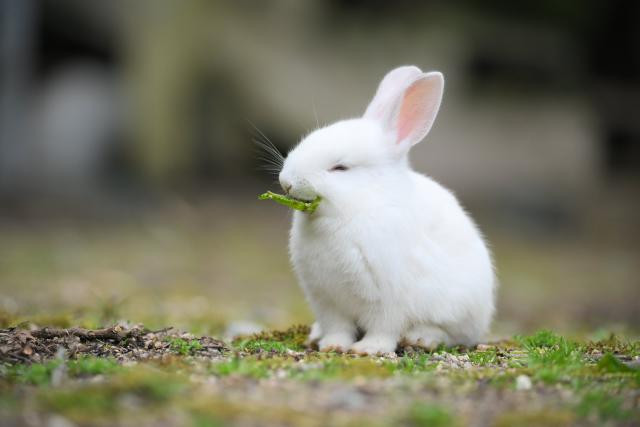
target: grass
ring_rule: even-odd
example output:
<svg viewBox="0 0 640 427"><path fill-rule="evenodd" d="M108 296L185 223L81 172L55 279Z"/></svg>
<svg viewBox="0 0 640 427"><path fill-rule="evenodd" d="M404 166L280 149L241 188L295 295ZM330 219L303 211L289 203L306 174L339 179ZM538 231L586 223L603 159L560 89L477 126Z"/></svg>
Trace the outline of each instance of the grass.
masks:
<svg viewBox="0 0 640 427"><path fill-rule="evenodd" d="M443 407L431 404L417 404L409 410L408 420L407 420L409 425L419 427L445 427L458 425L458 422L448 409Z"/></svg>
<svg viewBox="0 0 640 427"><path fill-rule="evenodd" d="M212 374L222 377L228 376L247 377L256 379L269 378L287 378L304 381L351 380L358 378L386 378L398 372L410 372L427 371L426 367L420 370L419 364L410 359L403 358L397 362L392 362L367 358L359 358L336 354L320 355L309 355L300 361L274 353L271 357L265 359L259 356L235 357L228 360L212 364L209 370Z"/></svg>
<svg viewBox="0 0 640 427"><path fill-rule="evenodd" d="M305 342L310 331L309 327L305 325L295 325L283 331L266 331L255 334L249 337L239 337L234 340L233 345L242 350L251 352L270 351L264 349L269 347L276 352L283 352L287 349L294 351L303 351L306 347Z"/></svg>
<svg viewBox="0 0 640 427"><path fill-rule="evenodd" d="M640 370L629 366L616 357L613 352L635 358L637 343L627 343L613 336L599 342L581 343L567 339L550 331L544 330L528 337L518 337L519 341L528 354L527 368L534 379L549 385L564 384L579 397L579 402L575 408L576 414L583 418L593 415L602 421L613 420L628 420L634 415L631 411L623 408L623 399L619 395L621 390L630 389L640 386ZM595 351L603 355L594 363L589 354Z"/></svg>
<svg viewBox="0 0 640 427"><path fill-rule="evenodd" d="M53 360L42 363L36 363L29 365L20 364L1 367L1 377L10 382L40 386L50 386L55 370L64 371L64 374L71 378L92 377L98 375L112 374L120 371L122 368L116 361L110 358L82 357L75 360L64 361L60 360Z"/></svg>
<svg viewBox="0 0 640 427"><path fill-rule="evenodd" d="M614 395L624 390L630 390L638 381L638 370L623 363L610 352L606 353L595 364L588 354L588 348L608 350L613 347L623 354L626 349L632 355L637 346L614 338L595 343L579 343L545 330L527 337L517 337L514 344L507 343L504 347L490 348L479 351L462 352L458 349L452 349L448 352L441 347L434 354L444 353L460 357L466 354L474 369L457 371L448 376L460 384L487 379L489 384L499 387L515 388L515 376L522 374L530 375L537 386L565 386L579 396L579 402L572 410L572 416L568 418L566 410L552 413L526 413L522 415L524 419L551 425L558 421L595 415L599 420L627 420L633 415L631 411L622 409L622 398ZM352 380L360 378L383 378L395 375L402 376L433 373L439 366L430 360L431 354L417 353L394 360L352 359L343 355L330 355L325 357L308 357L312 367L303 370L281 363L278 370L288 377L306 380ZM269 366L262 360L246 360L242 363L234 361L235 373L265 378L275 371L277 363ZM253 346L241 343L240 347L256 351L268 350L274 353L282 353L283 347L274 346L270 341L256 340ZM422 419L430 419L430 413L437 414L437 410L424 409L412 412L411 423L416 424ZM439 421L431 420L432 425L450 425ZM512 413L509 417L516 419L518 415ZM500 422L505 423L511 418L507 417ZM503 369L500 364L508 366L508 370Z"/></svg>
<svg viewBox="0 0 640 427"><path fill-rule="evenodd" d="M178 396L187 389L187 380L183 376L170 371L163 371L150 366L138 366L124 369L114 375L107 381L96 383L85 383L73 384L62 389L45 388L36 393L37 401L43 409L57 413L61 413L75 421L82 422L94 420L99 417L106 417L126 407L126 401L135 402L137 407L145 408L163 403Z"/></svg>
<svg viewBox="0 0 640 427"><path fill-rule="evenodd" d="M498 332L543 327L580 331L574 338L547 331L503 341L482 350L440 347L434 352L401 353L397 359L357 358L335 354L304 353L307 326L239 338L228 345L229 350L217 360L204 361L190 338L169 344L170 354L156 362L125 363L101 358L37 364L0 366L0 425L27 425L35 423L53 424L53 413L78 425L372 425L467 424L472 421L487 425L639 425L637 393L640 383L634 358L640 356L640 343L609 334L612 329L629 337L637 331L638 272L637 247L632 238L624 248L595 239L577 239L522 236L486 225L485 232L490 235L504 288L500 288ZM67 218L48 221L5 221L0 224L0 327L26 325L93 328L123 320L141 323L154 330L169 326L196 334L223 336L234 320L248 320L268 329L312 321L311 313L291 270L286 250L289 223L286 209L255 201L253 191L245 196L223 197L201 206L180 198L175 205L151 215L128 212L125 219L85 222ZM531 390L516 390L516 378L524 374L532 380ZM447 360L466 356L471 367L455 366Z"/></svg>
<svg viewBox="0 0 640 427"><path fill-rule="evenodd" d="M429 355L423 353L410 356L405 356L400 358L395 362L391 363L387 362L386 365L393 373L412 374L428 371L432 371L436 368L436 364L430 362Z"/></svg>
<svg viewBox="0 0 640 427"><path fill-rule="evenodd" d="M509 411L498 416L495 423L496 427L530 426L543 427L553 427L560 426L575 425L576 416L573 412L565 410L539 410L535 411L527 410L522 411Z"/></svg>
<svg viewBox="0 0 640 427"><path fill-rule="evenodd" d="M58 359L30 365L3 365L0 369L0 415L20 414L28 404L40 411L59 414L77 423L114 422L115 413L135 420L135 413L145 413L154 422L172 424L171 417L180 414L188 420L178 422L201 426L229 425L258 419L264 413L266 423L294 424L307 419L315 419L309 425L364 423L373 425L446 426L464 425L474 415L470 408L489 405L493 424L501 426L515 425L630 424L640 422L640 414L636 394L640 384L640 369L624 361L637 357L638 343L611 336L598 341L574 340L546 330L479 349L439 348L435 352L413 351L394 358L370 357L305 351L303 344L309 328L299 326L283 331L270 331L234 340L230 354L218 361L207 362L187 358L201 345L196 339L173 339L168 343L175 356L166 360L123 365L110 358L85 357L69 360ZM516 391L516 376L527 375L532 381L532 390Z"/></svg>
<svg viewBox="0 0 640 427"><path fill-rule="evenodd" d="M614 420L629 420L632 416L631 411L623 408L623 399L616 396L612 396L609 392L602 390L595 390L585 392L576 408L577 415L582 418L586 418L591 415L596 415L601 421Z"/></svg>
<svg viewBox="0 0 640 427"><path fill-rule="evenodd" d="M85 357L82 357L78 359L69 361L67 365L69 374L73 377L89 377L97 375L113 374L121 370L121 366L113 359L109 358Z"/></svg>
<svg viewBox="0 0 640 427"><path fill-rule="evenodd" d="M235 343L236 348L242 351L253 353L262 353L260 352L276 353L280 354L285 353L290 350L285 343L280 342L271 340L253 339L249 339Z"/></svg>
<svg viewBox="0 0 640 427"><path fill-rule="evenodd" d="M49 385L51 382L51 378L54 371L61 363L60 361L49 361L49 362L30 365L17 365L6 367L4 368L3 377L10 382L35 385L40 386Z"/></svg>
<svg viewBox="0 0 640 427"><path fill-rule="evenodd" d="M181 355L188 355L192 354L198 350L202 349L202 346L199 341L194 339L188 340L181 338L172 338L168 340L170 345L170 349L175 352Z"/></svg>
<svg viewBox="0 0 640 427"><path fill-rule="evenodd" d="M229 360L213 364L209 370L212 374L221 377L233 375L244 376L257 379L268 377L271 371L269 366L254 359L235 357Z"/></svg>
<svg viewBox="0 0 640 427"><path fill-rule="evenodd" d="M519 338L523 348L528 352L528 367L532 371L534 379L542 381L548 384L553 384L562 381L570 381L572 377L584 369L585 365L584 347L575 342L569 340L550 331L544 330L528 337Z"/></svg>
<svg viewBox="0 0 640 427"><path fill-rule="evenodd" d="M471 362L476 365L483 366L494 365L498 360L497 350L493 349L489 349L487 350L477 351L469 353L469 357Z"/></svg>

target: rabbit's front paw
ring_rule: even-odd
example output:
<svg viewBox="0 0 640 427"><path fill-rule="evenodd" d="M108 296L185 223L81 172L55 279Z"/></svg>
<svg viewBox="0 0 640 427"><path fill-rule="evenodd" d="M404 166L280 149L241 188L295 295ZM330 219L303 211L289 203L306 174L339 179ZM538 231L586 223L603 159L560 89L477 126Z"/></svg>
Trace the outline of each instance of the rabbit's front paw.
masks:
<svg viewBox="0 0 640 427"><path fill-rule="evenodd" d="M320 340L318 346L321 351L325 352L329 351L346 352L353 343L354 343L354 339L352 335L348 333L333 333L327 335Z"/></svg>
<svg viewBox="0 0 640 427"><path fill-rule="evenodd" d="M312 326L308 337L306 341L305 340L305 345L310 346L314 346L319 343L318 342L322 336L322 331L318 322L315 322Z"/></svg>
<svg viewBox="0 0 640 427"><path fill-rule="evenodd" d="M389 353L396 351L397 341L393 337L387 336L378 336L368 337L366 336L361 340L352 345L350 349L353 353L373 355Z"/></svg>

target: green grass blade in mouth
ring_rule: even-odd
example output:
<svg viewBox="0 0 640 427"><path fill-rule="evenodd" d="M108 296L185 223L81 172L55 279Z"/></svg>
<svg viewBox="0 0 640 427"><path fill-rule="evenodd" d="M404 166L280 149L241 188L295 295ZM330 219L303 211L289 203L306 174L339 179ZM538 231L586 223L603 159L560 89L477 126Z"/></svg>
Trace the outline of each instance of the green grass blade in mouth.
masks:
<svg viewBox="0 0 640 427"><path fill-rule="evenodd" d="M287 207L304 212L313 213L316 209L321 200L321 197L316 197L314 200L306 202L304 201L295 199L288 196L275 193L269 191L258 196L259 200L272 200Z"/></svg>

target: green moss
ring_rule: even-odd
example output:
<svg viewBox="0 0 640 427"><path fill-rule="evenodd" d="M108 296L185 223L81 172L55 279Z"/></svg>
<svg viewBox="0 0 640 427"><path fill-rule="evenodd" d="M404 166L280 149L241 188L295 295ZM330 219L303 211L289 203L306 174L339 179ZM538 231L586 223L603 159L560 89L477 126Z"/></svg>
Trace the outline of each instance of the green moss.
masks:
<svg viewBox="0 0 640 427"><path fill-rule="evenodd" d="M7 392L0 386L0 415L5 412L14 411L18 406L18 398L14 395Z"/></svg>
<svg viewBox="0 0 640 427"><path fill-rule="evenodd" d="M601 372L608 373L627 373L636 372L637 370L632 368L628 366L623 363L611 353L606 353L598 362L596 366L597 370Z"/></svg>
<svg viewBox="0 0 640 427"><path fill-rule="evenodd" d="M457 421L450 411L444 407L431 404L425 404L421 403L415 405L411 408L407 417L407 423L412 426L421 427L442 427L458 425Z"/></svg>
<svg viewBox="0 0 640 427"><path fill-rule="evenodd" d="M495 422L495 427L512 427L527 426L546 427L567 426L575 424L575 416L572 412L568 411L547 410L531 412L526 410L515 412L507 412L498 416Z"/></svg>
<svg viewBox="0 0 640 427"><path fill-rule="evenodd" d="M176 395L186 388L187 384L187 380L183 375L152 368L154 367L138 366L128 368L126 374L119 375L113 382L113 393L120 393L124 391L131 392L142 398L155 402L163 402Z"/></svg>
<svg viewBox="0 0 640 427"><path fill-rule="evenodd" d="M123 399L130 397L135 399L142 406L159 404L181 395L187 386L187 380L181 375L157 369L151 366L137 365L122 370L111 377L108 382L75 384L63 389L43 388L37 396L39 404L44 408L68 416L73 420L80 421L93 420L93 416L106 416L118 411Z"/></svg>
<svg viewBox="0 0 640 427"><path fill-rule="evenodd" d="M4 378L13 383L36 385L37 386L45 386L50 384L54 370L64 363L60 360L52 360L42 363L36 363L29 365L24 365L20 364L3 367L1 371ZM87 356L74 360L66 361L67 374L72 377L92 376L102 374L111 374L119 371L121 367L114 359L108 358L100 358Z"/></svg>
<svg viewBox="0 0 640 427"><path fill-rule="evenodd" d="M226 398L224 394L216 395L196 394L182 407L187 409L192 416L192 425L214 426L221 425L235 425L298 426L313 427L336 426L352 427L363 426L380 427L389 425L381 416L374 419L360 412L327 410L316 408L310 411L299 408L298 405L287 402L281 403L276 403L252 399L247 401L231 398Z"/></svg>
<svg viewBox="0 0 640 427"><path fill-rule="evenodd" d="M191 423L192 427L221 427L225 425L225 423L217 417L213 415L197 411L191 414Z"/></svg>
<svg viewBox="0 0 640 427"><path fill-rule="evenodd" d="M327 354L325 355L309 356L301 363L291 358L277 356L268 358L246 357L242 358L236 357L230 360L212 364L208 370L213 374L219 376L238 375L256 378L266 378L275 374L304 381L313 381L335 379L350 380L356 378L375 378L388 377L397 372L409 372L410 370L405 363L395 363L367 358L361 358L335 354ZM411 369L420 370L416 367Z"/></svg>
<svg viewBox="0 0 640 427"><path fill-rule="evenodd" d="M295 325L283 331L265 331L245 337L238 337L233 342L234 346L245 351L253 351L246 348L248 343L262 343L262 345L251 345L254 352L264 350L264 346L269 346L277 352L281 352L280 350L290 349L296 351L304 351L306 347L305 343L310 331L309 327L305 325ZM265 344L268 342L273 344Z"/></svg>
<svg viewBox="0 0 640 427"><path fill-rule="evenodd" d="M111 413L117 409L117 396L111 393L107 388L103 389L91 387L90 388L57 390L39 394L39 403L45 408L74 418L78 416L87 417L97 415L105 415Z"/></svg>
<svg viewBox="0 0 640 427"><path fill-rule="evenodd" d="M115 373L121 370L122 368L115 359L109 358L102 358L86 356L68 362L68 374L75 377L86 376L90 376Z"/></svg>
<svg viewBox="0 0 640 427"><path fill-rule="evenodd" d="M281 354L285 353L289 350L285 344L281 342L277 341L273 341L256 339L250 339L248 340L242 341L236 344L236 348L240 350L252 353L268 352Z"/></svg>
<svg viewBox="0 0 640 427"><path fill-rule="evenodd" d="M59 366L60 366L62 362L57 360L42 363L38 363L30 365L15 365L6 367L2 376L11 382L15 383L28 384L42 386L50 384L53 371Z"/></svg>
<svg viewBox="0 0 640 427"><path fill-rule="evenodd" d="M169 342L171 350L181 355L191 355L203 348L199 341L194 339L188 340L181 338L169 338L167 341Z"/></svg>
<svg viewBox="0 0 640 427"><path fill-rule="evenodd" d="M411 356L405 356L398 358L395 362L386 361L385 365L391 372L401 374L411 374L421 372L429 372L435 370L438 365L430 362L430 358L428 354L421 354L419 353Z"/></svg>
<svg viewBox="0 0 640 427"><path fill-rule="evenodd" d="M631 418L632 414L630 410L623 408L623 399L618 396L612 395L608 392L604 390L593 390L584 394L576 408L578 415L582 417L586 417L592 414L596 414L600 420L627 420Z"/></svg>
<svg viewBox="0 0 640 427"><path fill-rule="evenodd" d="M437 365L428 362L426 356L414 359L408 358L400 358L394 361L385 360L332 353L322 354L309 354L304 360L299 362L290 357L275 356L267 358L262 358L258 355L244 358L236 357L227 361L218 362L210 365L209 372L218 376L238 375L256 378L265 378L275 374L304 381L312 381L336 379L347 380L358 378L382 378L397 374L402 375L433 371Z"/></svg>
<svg viewBox="0 0 640 427"><path fill-rule="evenodd" d="M320 379L338 378L342 379L369 378L378 378L391 376L393 372L390 368L388 364L369 358L353 358L337 355L320 362L316 369L308 369L299 376L306 379Z"/></svg>
<svg viewBox="0 0 640 427"><path fill-rule="evenodd" d="M548 392L561 391L563 397L549 407L531 412L526 405L519 411L502 414L491 422L500 425L567 425L596 420L629 423L639 421L633 393L640 385L640 370L621 362L628 359L636 344L614 338L592 343L571 340L549 331L543 331L512 341L501 342L482 350L459 348L439 348L435 352L417 351L400 352L398 358L360 357L349 354L323 353L307 350L304 345L310 328L298 326L282 331L271 331L237 339L233 344L238 353L229 359L208 363L175 356L161 362L145 362L123 367L110 358L84 357L66 362L66 379L58 388L49 387L53 373L63 361L54 361L30 365L0 365L0 399L15 403L4 405L6 411L18 413L26 402L22 395L28 394L35 409L44 412L56 412L78 423L113 420L114 414L123 413L130 420L133 401L138 414L164 416L167 405L178 410L194 425L222 425L250 411L252 419L262 419L253 405L235 404L233 411L225 409L229 403L219 392L211 393L198 385L210 375L218 377L237 376L220 383L233 385L243 381L269 378L268 384L284 381L292 387L313 387L316 381L329 381L319 387L357 387L373 383L419 390L418 396L447 397L437 403L423 403L413 406L399 418L393 407L390 416L377 419L382 426L399 422L403 425L446 425L465 424L451 412L459 407L452 395L467 399L488 387L496 387L500 395L510 397L515 391L516 376L524 374L530 376L536 385L526 393L542 397L541 402L549 402ZM197 340L174 339L170 341L172 353L193 354L201 346ZM273 419L286 424L293 419L308 419L308 412L293 413L283 408L270 408ZM74 380L96 375L105 376L97 381ZM203 392L201 405L192 405L193 399ZM350 413L343 421L356 420L356 416ZM326 423L333 421L332 414L327 414ZM373 381L393 377L393 381Z"/></svg>
<svg viewBox="0 0 640 427"><path fill-rule="evenodd" d="M270 367L263 361L250 358L241 358L235 357L230 360L211 364L209 371L213 374L219 376L240 375L255 378L266 378L270 373Z"/></svg>

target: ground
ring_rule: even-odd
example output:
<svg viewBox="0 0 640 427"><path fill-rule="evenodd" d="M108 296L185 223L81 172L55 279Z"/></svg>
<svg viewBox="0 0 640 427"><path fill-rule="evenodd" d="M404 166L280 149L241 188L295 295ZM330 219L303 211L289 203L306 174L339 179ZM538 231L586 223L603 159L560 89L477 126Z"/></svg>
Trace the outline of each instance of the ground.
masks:
<svg viewBox="0 0 640 427"><path fill-rule="evenodd" d="M401 347L395 354L369 357L319 353L303 346L307 328L313 319L289 266L286 247L289 213L280 206L257 201L254 205L233 200L199 205L180 200L154 212L114 214L109 219L24 216L0 220L0 425L58 426L83 425L310 425L430 425L640 425L639 323L638 248L633 239L623 244L601 226L588 235L576 231L545 233L489 222L475 215L492 245L501 284L492 335L478 348L441 348L433 352ZM256 328L267 332L250 335Z"/></svg>
<svg viewBox="0 0 640 427"><path fill-rule="evenodd" d="M612 335L597 341L574 341L548 331L469 348L440 348L432 352L414 348L399 348L397 352L379 356L359 356L350 354L320 353L304 345L309 328L305 326L241 337L228 342L167 329L151 331L139 326L120 325L102 330L43 328L27 325L0 330L0 415L7 425L214 425L405 425L409 426L488 425L633 425L640 422L640 341L628 341Z"/></svg>

